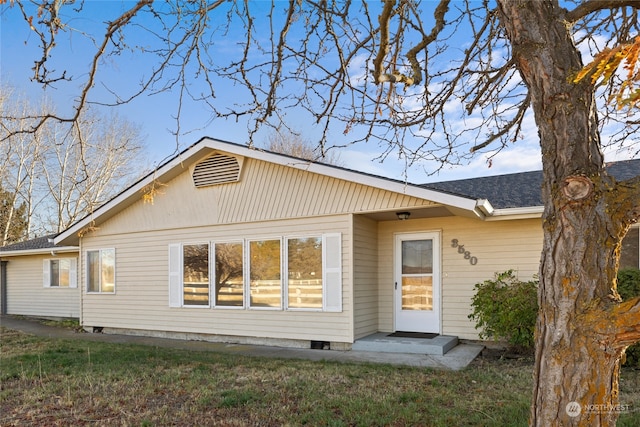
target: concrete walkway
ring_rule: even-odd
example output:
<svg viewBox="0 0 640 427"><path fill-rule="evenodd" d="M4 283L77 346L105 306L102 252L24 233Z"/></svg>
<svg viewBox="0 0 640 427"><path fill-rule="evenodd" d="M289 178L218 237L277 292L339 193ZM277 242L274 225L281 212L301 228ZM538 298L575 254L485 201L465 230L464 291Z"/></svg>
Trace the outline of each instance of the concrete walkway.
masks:
<svg viewBox="0 0 640 427"><path fill-rule="evenodd" d="M444 355L440 356L434 355L364 351L354 351L320 350L288 348L239 344L230 344L137 336L78 332L68 329L45 325L35 320L26 318L9 316L0 316L0 326L38 336L56 339L73 339L102 342L146 345L155 347L172 348L202 351L208 351L246 356L309 360L316 361L330 361L356 363L376 363L430 368L450 370L459 370L468 366L479 354L484 346L471 344L459 344Z"/></svg>

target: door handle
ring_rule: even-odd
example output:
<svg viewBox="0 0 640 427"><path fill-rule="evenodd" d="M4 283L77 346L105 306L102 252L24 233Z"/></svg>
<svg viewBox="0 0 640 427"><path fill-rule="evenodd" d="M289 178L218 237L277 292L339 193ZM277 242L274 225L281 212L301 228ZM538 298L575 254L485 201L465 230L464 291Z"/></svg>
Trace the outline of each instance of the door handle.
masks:
<svg viewBox="0 0 640 427"><path fill-rule="evenodd" d="M398 284L396 281L395 283L395 290L397 290L397 286Z"/></svg>

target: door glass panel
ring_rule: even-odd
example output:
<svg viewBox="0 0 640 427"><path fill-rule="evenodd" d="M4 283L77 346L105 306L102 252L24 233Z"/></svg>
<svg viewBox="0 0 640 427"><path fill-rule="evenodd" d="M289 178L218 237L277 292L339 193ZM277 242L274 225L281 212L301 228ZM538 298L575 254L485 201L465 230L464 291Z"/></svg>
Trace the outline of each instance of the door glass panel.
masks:
<svg viewBox="0 0 640 427"><path fill-rule="evenodd" d="M433 310L433 284L431 276L410 276L402 278L402 310Z"/></svg>
<svg viewBox="0 0 640 427"><path fill-rule="evenodd" d="M408 240L402 241L402 310L433 310L433 242L430 238L425 240Z"/></svg>
<svg viewBox="0 0 640 427"><path fill-rule="evenodd" d="M402 274L433 274L433 240L414 240L412 241L402 241Z"/></svg>

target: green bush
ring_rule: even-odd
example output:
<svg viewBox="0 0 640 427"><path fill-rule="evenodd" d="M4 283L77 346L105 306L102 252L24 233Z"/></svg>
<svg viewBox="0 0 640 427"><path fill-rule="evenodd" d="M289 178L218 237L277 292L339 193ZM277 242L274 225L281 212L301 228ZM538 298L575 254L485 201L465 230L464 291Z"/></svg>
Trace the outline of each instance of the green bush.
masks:
<svg viewBox="0 0 640 427"><path fill-rule="evenodd" d="M483 339L491 339L505 341L514 348L528 350L533 349L534 343L534 332L538 308L537 301L537 291L538 281L534 280L526 282L519 281L512 270L501 273L496 273L495 278L475 285L476 292L472 300L473 312L468 317L476 322L476 329L481 329L479 336ZM625 300L640 296L640 269L627 268L619 271L617 290L621 297ZM627 348L625 366L640 367L640 343Z"/></svg>
<svg viewBox="0 0 640 427"><path fill-rule="evenodd" d="M640 296L640 269L627 268L619 270L617 278L618 279L617 290L623 300L627 300L636 297ZM625 365L627 366L640 367L640 343L627 347L626 354L626 360Z"/></svg>
<svg viewBox="0 0 640 427"><path fill-rule="evenodd" d="M479 336L483 339L491 339L505 341L514 349L529 350L534 347L534 332L538 309L537 298L537 288L538 282L534 280L523 282L516 278L512 269L502 273L496 273L495 278L475 285L475 294L472 300L472 306L473 312L468 317L476 322L476 329L481 329Z"/></svg>

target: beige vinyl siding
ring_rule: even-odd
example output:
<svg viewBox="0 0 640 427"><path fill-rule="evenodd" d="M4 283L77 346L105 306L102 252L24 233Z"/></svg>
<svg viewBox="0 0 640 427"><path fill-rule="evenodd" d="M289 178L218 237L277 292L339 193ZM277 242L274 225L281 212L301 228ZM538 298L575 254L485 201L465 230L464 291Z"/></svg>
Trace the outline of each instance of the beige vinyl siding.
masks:
<svg viewBox="0 0 640 427"><path fill-rule="evenodd" d="M106 234L204 226L215 224L226 224L321 216L355 212L360 213L434 205L432 202L367 186L253 159L245 159L239 182L198 188L194 186L189 172L183 173L159 188L160 193L155 196L152 204L139 202L123 210L107 222L97 226Z"/></svg>
<svg viewBox="0 0 640 427"><path fill-rule="evenodd" d="M362 216L354 216L353 226L354 292L354 330L356 339L375 333L378 329L378 278L377 265L378 261L377 222Z"/></svg>
<svg viewBox="0 0 640 427"><path fill-rule="evenodd" d="M41 255L18 256L7 258L7 314L40 317L78 318L80 314L80 288L44 288L43 283L43 260L49 259L77 257L77 254L60 254L56 257Z"/></svg>
<svg viewBox="0 0 640 427"><path fill-rule="evenodd" d="M470 304L475 284L493 277L495 273L514 268L521 279L528 280L538 273L539 263L542 246L542 234L541 223L539 219L488 222L454 217L405 221L393 221L379 223L379 306L379 331L393 331L393 289L382 285L393 281L393 259L394 233L403 232L440 231L442 240L442 333L468 339L478 339L478 332L467 316L471 313ZM452 238L456 240L479 261L473 266L451 244Z"/></svg>
<svg viewBox="0 0 640 427"><path fill-rule="evenodd" d="M116 294L84 294L83 309L83 324L88 327L100 327L232 336L303 340L317 340L349 343L353 341L352 322L353 313L352 290L348 279L351 275L351 262L350 215L341 215L301 219L176 229L111 235L104 232L106 228L97 231L100 235L86 236L83 240L82 278L81 283L86 288L85 254L87 250L114 247L116 251ZM240 239L273 238L314 235L321 233L341 233L342 239L343 312L297 311L190 307L169 308L168 265L168 245L172 243L188 243L214 241L236 241Z"/></svg>

